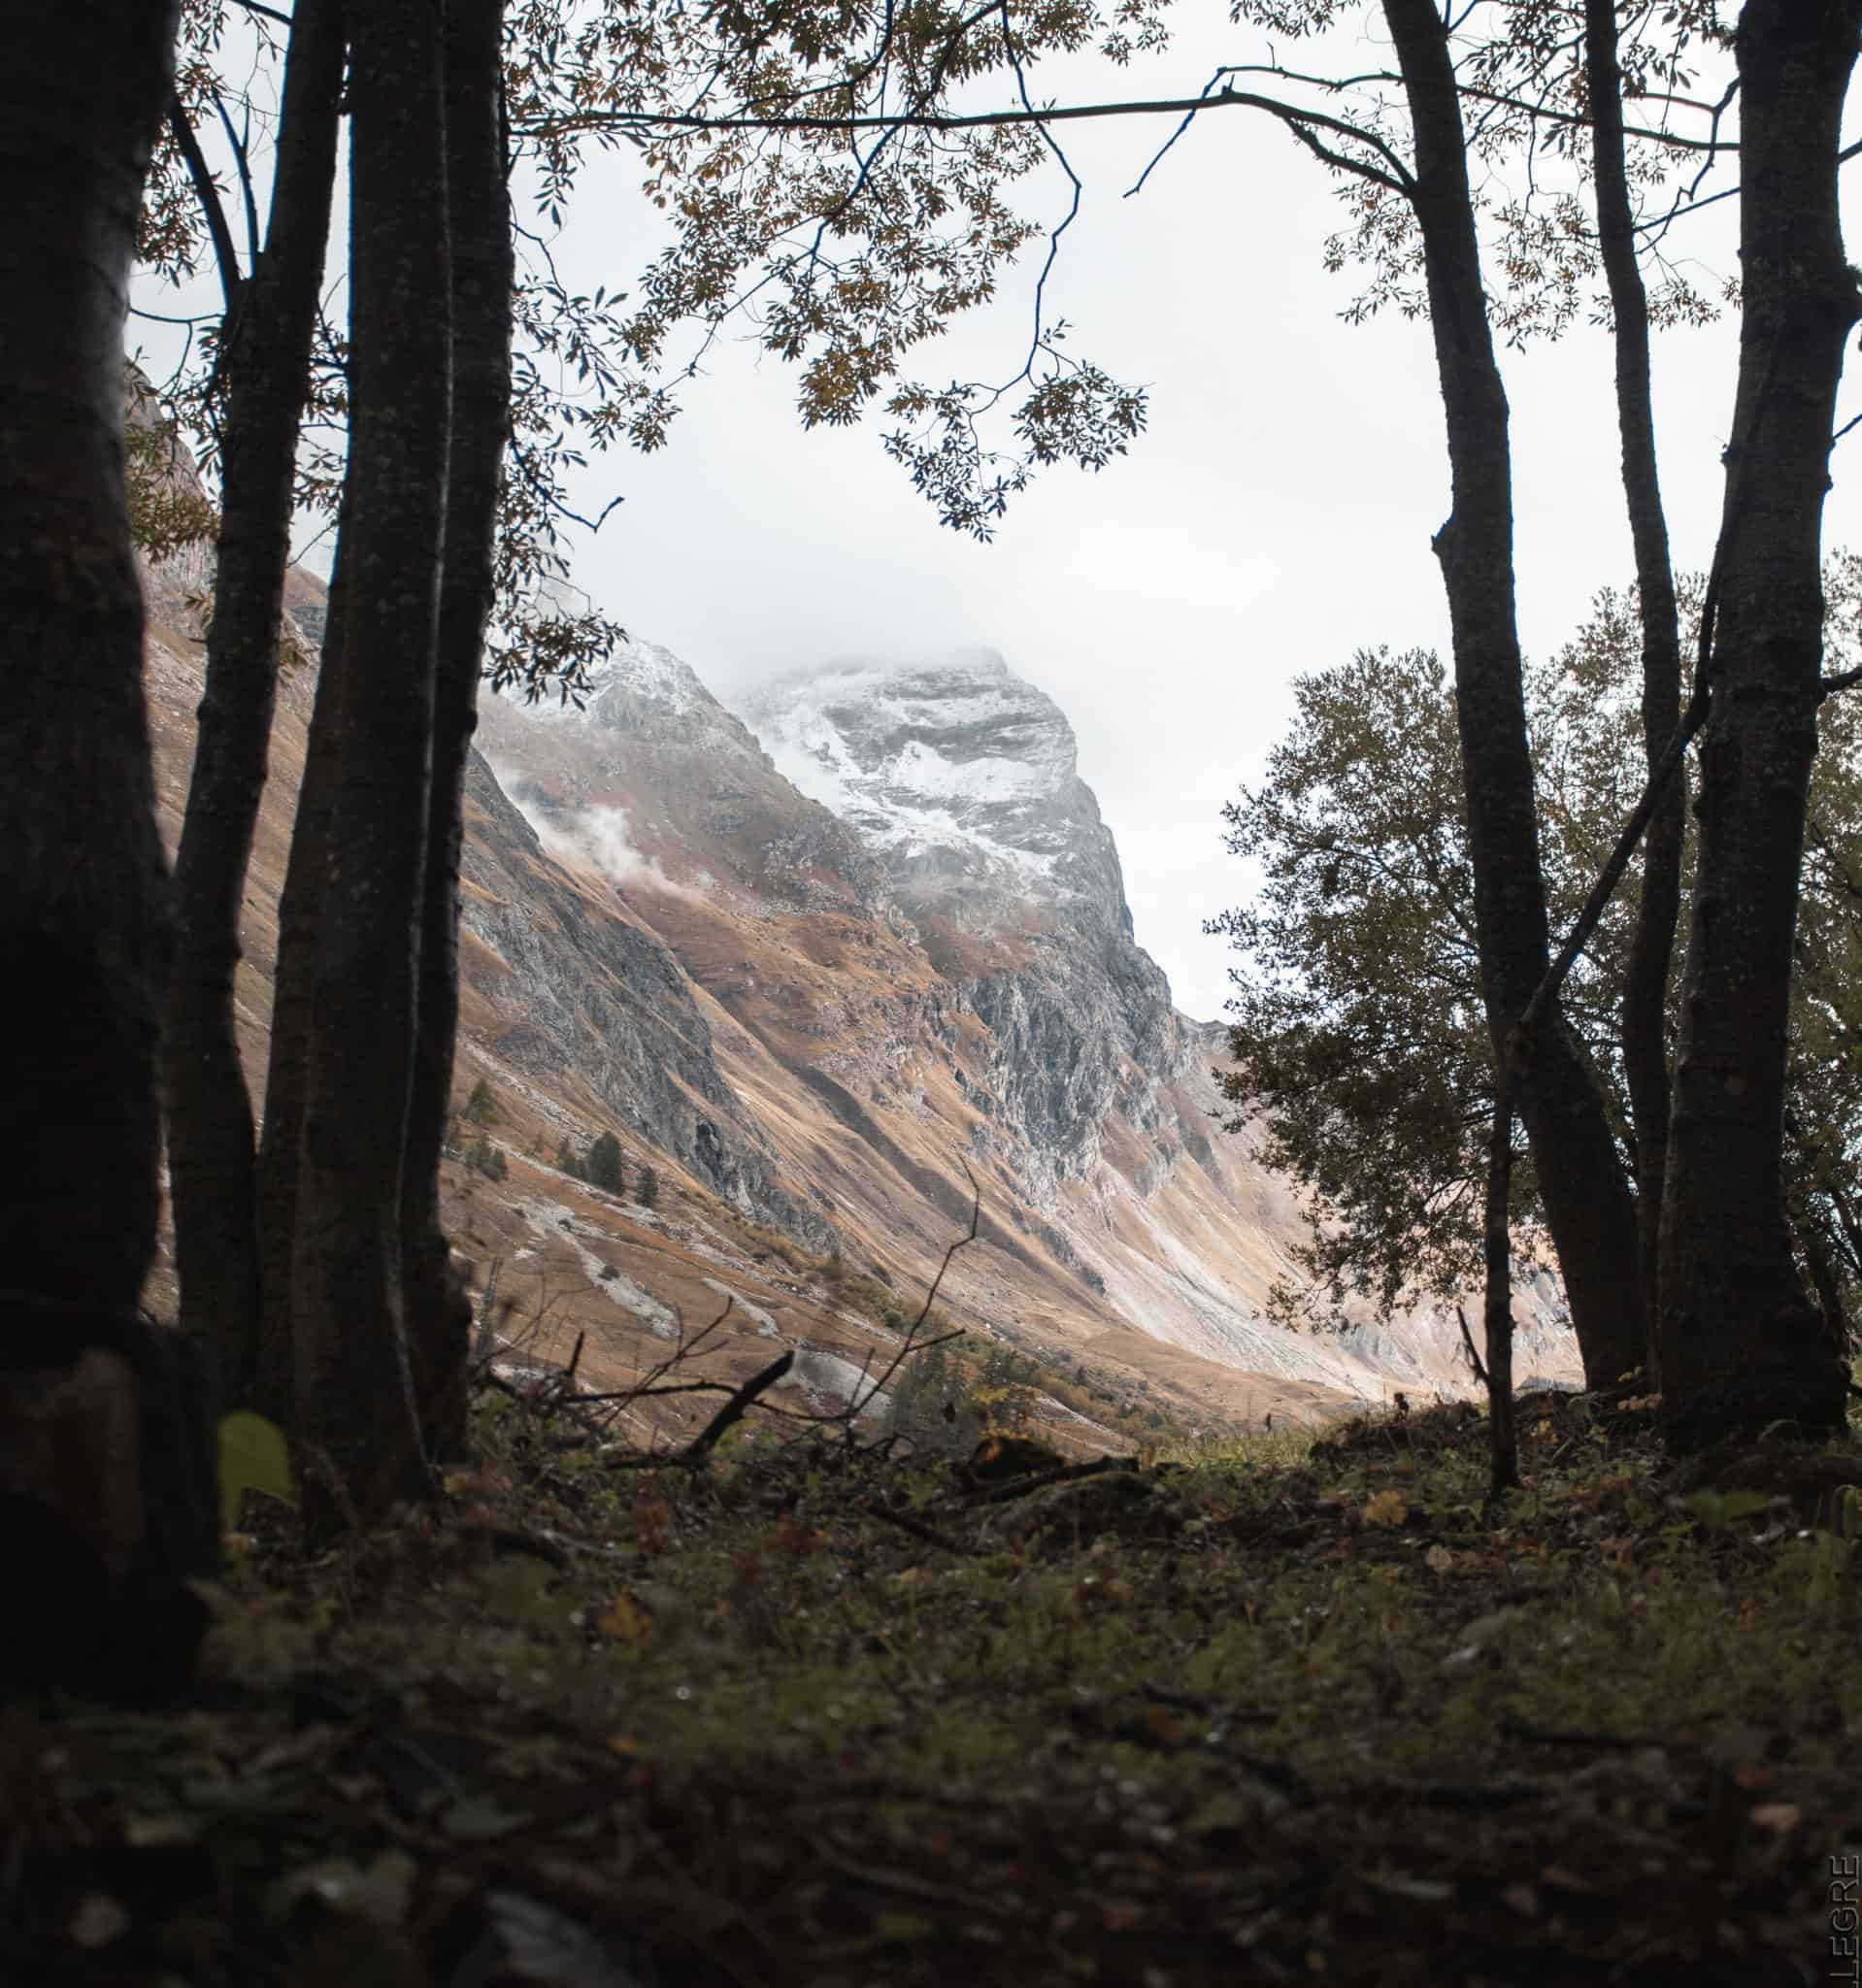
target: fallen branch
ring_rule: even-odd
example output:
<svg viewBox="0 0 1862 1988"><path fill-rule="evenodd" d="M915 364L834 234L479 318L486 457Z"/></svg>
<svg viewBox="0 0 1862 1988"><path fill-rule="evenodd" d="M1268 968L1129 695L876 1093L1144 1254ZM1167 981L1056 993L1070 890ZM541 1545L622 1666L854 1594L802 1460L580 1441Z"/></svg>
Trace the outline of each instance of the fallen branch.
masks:
<svg viewBox="0 0 1862 1988"><path fill-rule="evenodd" d="M872 1515L925 1542L951 1553L968 1556L975 1551L969 1544L908 1514L889 1508L877 1500L867 1502L863 1508Z"/></svg>
<svg viewBox="0 0 1862 1988"><path fill-rule="evenodd" d="M1464 1308L1457 1304L1456 1310L1464 1346L1467 1352L1477 1383L1484 1389L1490 1385L1486 1370L1473 1342L1469 1323Z"/></svg>
<svg viewBox="0 0 1862 1988"><path fill-rule="evenodd" d="M1136 1473L1140 1467L1136 1457L1106 1457L1085 1463L1070 1465L1017 1478L1006 1483L967 1492L960 1501L965 1507L976 1507L1011 1502L1054 1484L1083 1479L1110 1473Z"/></svg>
<svg viewBox="0 0 1862 1988"><path fill-rule="evenodd" d="M788 1349L739 1387L709 1423L676 1458L679 1462L695 1463L704 1461L724 1434L740 1420L760 1394L788 1374L794 1362L794 1349Z"/></svg>

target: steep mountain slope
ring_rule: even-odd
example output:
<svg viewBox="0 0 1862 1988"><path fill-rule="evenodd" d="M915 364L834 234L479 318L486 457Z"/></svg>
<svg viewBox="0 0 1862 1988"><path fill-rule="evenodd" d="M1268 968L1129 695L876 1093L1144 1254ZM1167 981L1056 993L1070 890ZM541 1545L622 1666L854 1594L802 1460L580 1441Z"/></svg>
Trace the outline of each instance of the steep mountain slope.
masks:
<svg viewBox="0 0 1862 1988"><path fill-rule="evenodd" d="M1114 844L1078 772L1065 715L992 656L914 672L855 671L776 685L734 716L669 652L640 643L619 653L582 708L487 699L468 787L460 1099L482 1080L493 1103L481 1132L509 1167L502 1181L461 1163L449 1170L454 1236L514 1312L505 1329L526 1358L562 1359L580 1342L582 1377L601 1389L624 1385L730 1304L704 1345L704 1374L736 1382L788 1344L799 1360L781 1401L820 1411L883 1365L945 1253L980 1209L977 1239L953 1258L939 1301L958 1323L1087 1377L1101 1400L1154 1404L1191 1424L1311 1412L1399 1387L1465 1386L1454 1323L1430 1314L1332 1342L1282 1333L1260 1314L1299 1226L1288 1189L1214 1124L1220 1033L1174 1014L1163 975L1134 942ZM286 674L249 901L239 1001L249 1070L261 1083L279 887L308 725L321 591L295 580L290 605L311 660ZM152 574L150 682L162 800L172 833L183 799L201 661L189 603L200 574ZM632 1179L650 1162L665 1180L656 1209L615 1200L556 1170L557 1149L613 1130ZM1529 1309L1523 1365L1560 1375L1576 1368L1548 1290ZM640 1409L646 1427L696 1414L682 1402ZM1114 1435L1052 1408L1090 1446ZM871 1276L855 1303L841 1269Z"/></svg>

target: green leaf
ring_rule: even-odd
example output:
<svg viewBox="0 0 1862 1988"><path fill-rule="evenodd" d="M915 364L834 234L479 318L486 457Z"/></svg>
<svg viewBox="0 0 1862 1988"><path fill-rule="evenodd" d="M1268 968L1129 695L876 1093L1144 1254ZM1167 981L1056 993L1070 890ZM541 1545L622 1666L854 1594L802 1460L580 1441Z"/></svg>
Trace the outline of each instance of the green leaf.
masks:
<svg viewBox="0 0 1862 1988"><path fill-rule="evenodd" d="M222 1531L231 1531L239 1520L245 1493L249 1489L292 1507L297 1504L285 1440L281 1430L271 1421L248 1410L237 1410L221 1418L219 1476Z"/></svg>

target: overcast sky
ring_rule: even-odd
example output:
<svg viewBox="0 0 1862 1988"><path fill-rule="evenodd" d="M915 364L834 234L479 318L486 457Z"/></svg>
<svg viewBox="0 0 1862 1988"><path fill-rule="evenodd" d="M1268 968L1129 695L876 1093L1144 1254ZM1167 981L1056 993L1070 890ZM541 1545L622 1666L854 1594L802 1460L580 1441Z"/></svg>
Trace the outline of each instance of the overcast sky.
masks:
<svg viewBox="0 0 1862 1988"><path fill-rule="evenodd" d="M578 580L640 635L674 648L717 691L801 665L852 657L914 659L984 643L1059 702L1080 736L1080 767L1117 836L1139 939L1168 972L1180 1008L1214 1019L1227 995L1228 952L1201 922L1245 893L1243 867L1223 851L1219 812L1286 723L1290 679L1377 643L1447 646L1446 608L1429 540L1449 507L1446 447L1427 326L1385 315L1362 328L1342 323L1353 277L1324 273L1319 248L1340 215L1328 177L1279 129L1247 112L1206 114L1133 200L1121 197L1171 127L1157 119L1070 126L1065 142L1087 191L1049 290L1078 351L1150 388L1150 427L1126 457L1095 476L1065 467L1041 472L984 547L946 529L879 447L883 415L850 431L800 431L793 370L746 347L715 349L661 454L601 464L590 488L627 499L578 564ZM1530 649L1546 650L1572 632L1594 589L1630 577L1607 335L1586 326L1505 362L1513 418L1521 631ZM1737 335L1734 322L1661 337L1657 414L1678 564L1705 567L1718 514ZM622 163L574 227L570 260L585 280L624 280L649 223ZM914 369L932 379L1014 372L1031 321L1026 290L999 302ZM1194 94L1217 61L1259 58L1237 30L1119 78L1118 96ZM1732 202L1698 219L1680 253L1717 276L1731 268ZM1829 543L1862 540L1841 450ZM1352 67L1382 66L1386 56L1355 32L1341 45ZM1058 73L1047 91L1077 101Z"/></svg>
<svg viewBox="0 0 1862 1988"><path fill-rule="evenodd" d="M1062 705L1080 737L1080 766L1117 837L1139 939L1166 970L1181 1009L1214 1019L1226 997L1227 952L1200 924L1246 892L1247 877L1222 848L1219 811L1286 724L1290 679L1375 644L1447 647L1446 609L1429 541L1449 504L1445 441L1427 326L1386 316L1355 329L1340 321L1354 277L1323 272L1320 246L1341 215L1326 174L1277 127L1241 109L1205 114L1133 200L1121 198L1171 127L1166 119L1072 125L1065 141L1086 195L1049 287L1049 314L1073 324L1072 348L1150 388L1149 430L1105 472L1042 471L985 547L947 530L879 446L883 414L853 430L802 432L793 411L795 373L745 345L715 348L660 454L598 459L581 493L588 507L625 500L576 561L575 580L638 635L679 652L720 695L778 672L855 658L915 660L985 644ZM1520 617L1528 649L1544 652L1571 633L1595 588L1630 577L1607 336L1585 326L1505 362L1513 419ZM1663 335L1657 348L1657 421L1678 564L1705 567L1718 514L1737 335L1731 322ZM654 239L633 154L622 152L589 180L557 253L572 283L626 286ZM914 372L933 380L1013 373L1027 343L1038 245L1023 256L1030 281L918 358ZM1215 16L1212 28L1116 78L1117 96L1195 94L1217 62L1261 59L1264 45ZM1837 453L1828 544L1860 544L1861 431ZM1730 271L1734 205L1695 219L1674 248L1707 278ZM1089 64L1039 72L1037 93L1075 102L1107 93ZM1301 64L1386 67L1360 23Z"/></svg>

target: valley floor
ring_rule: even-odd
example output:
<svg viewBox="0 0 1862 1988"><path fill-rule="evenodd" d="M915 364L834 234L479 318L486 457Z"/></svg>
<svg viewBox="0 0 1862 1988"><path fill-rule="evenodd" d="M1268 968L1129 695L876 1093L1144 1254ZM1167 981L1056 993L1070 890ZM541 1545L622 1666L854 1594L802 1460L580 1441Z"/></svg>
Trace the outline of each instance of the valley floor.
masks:
<svg viewBox="0 0 1862 1988"><path fill-rule="evenodd" d="M1495 1520L1482 1514L1485 1424L1462 1406L1236 1446L1145 1469L1103 1464L1023 1479L843 1450L779 1450L755 1431L702 1469L643 1467L593 1446L547 1397L485 1397L477 1469L451 1477L444 1504L304 1565L280 1539L247 1538L227 1577L198 1701L180 1712L133 1715L54 1702L0 1711L0 1980L203 1988L661 1984L1204 1983L1798 1983L1853 1978L1862 1809L1854 1769L1862 1698L1851 1542L1862 1451L1780 1446L1679 1472L1654 1449L1638 1408L1546 1395L1523 1405L1528 1488Z"/></svg>

